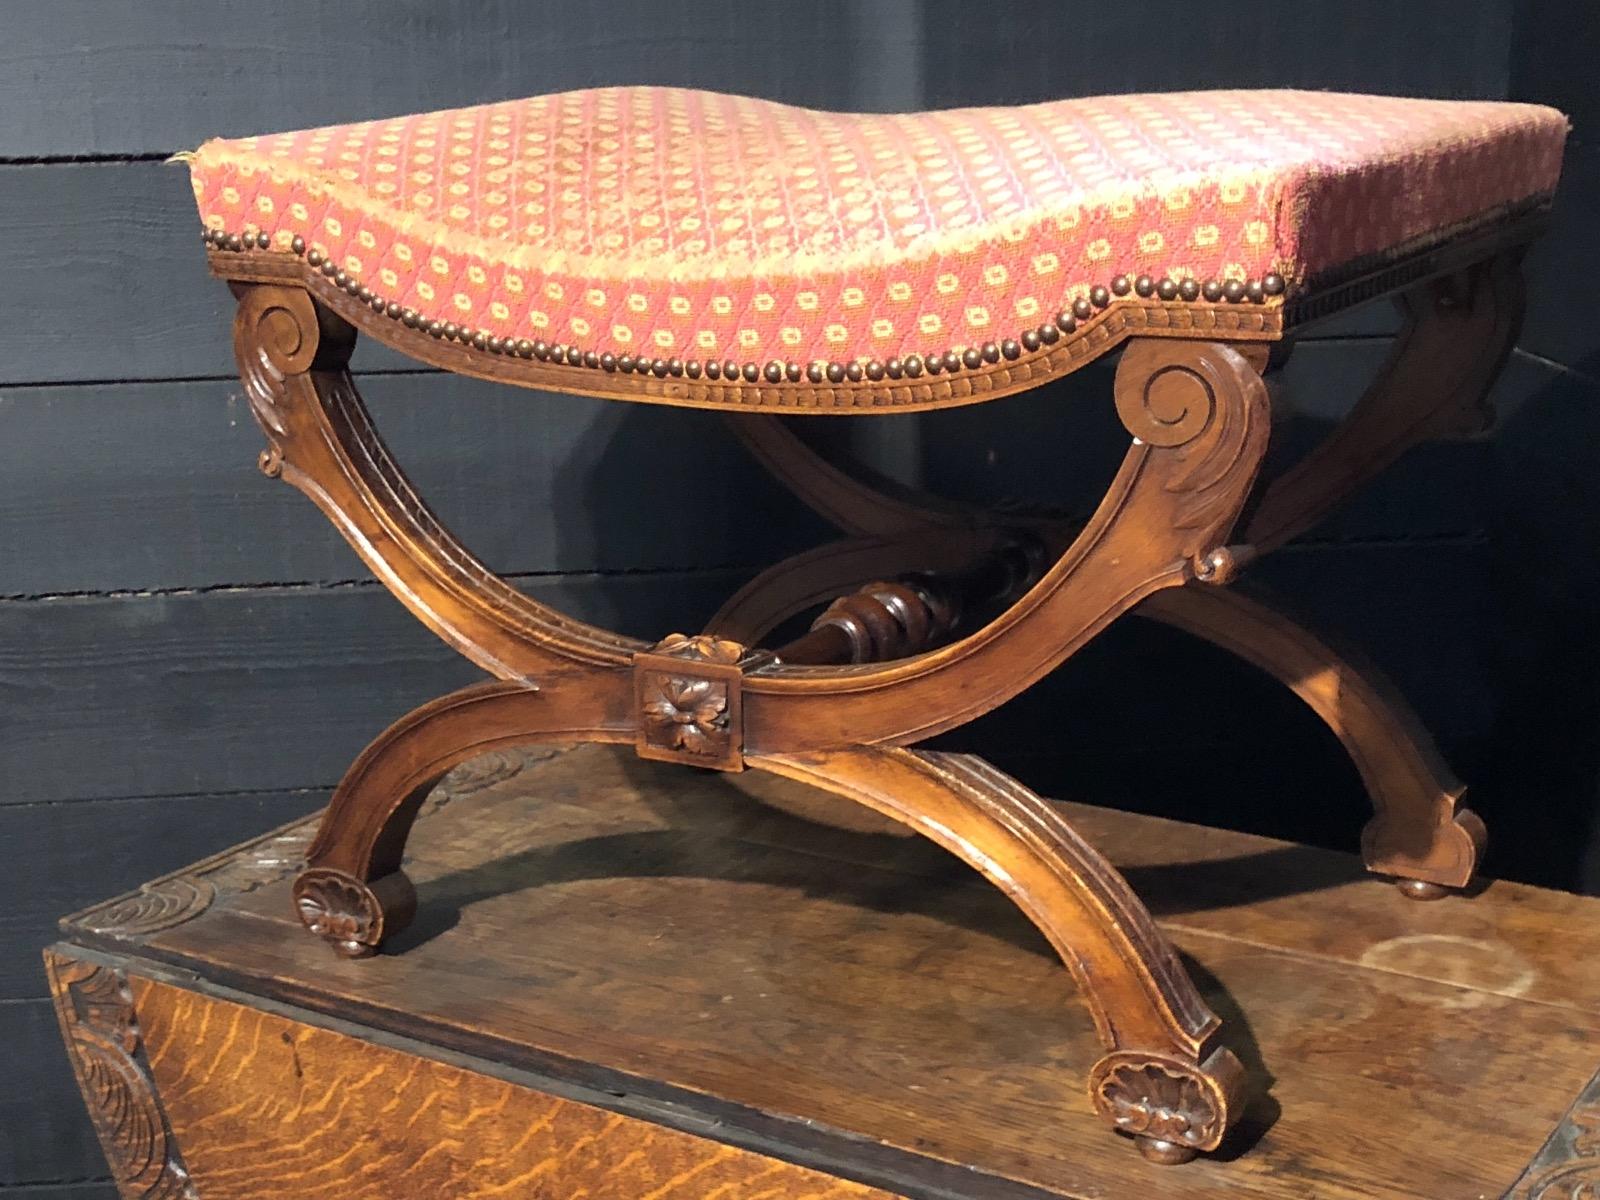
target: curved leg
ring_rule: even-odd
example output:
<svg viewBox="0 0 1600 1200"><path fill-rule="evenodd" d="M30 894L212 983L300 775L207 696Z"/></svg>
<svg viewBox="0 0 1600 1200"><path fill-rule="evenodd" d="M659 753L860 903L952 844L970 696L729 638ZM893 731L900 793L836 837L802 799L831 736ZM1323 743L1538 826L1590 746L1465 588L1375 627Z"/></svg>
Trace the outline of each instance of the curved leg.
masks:
<svg viewBox="0 0 1600 1200"><path fill-rule="evenodd" d="M1180 1162L1218 1146L1240 1107L1244 1073L1236 1057L1219 1042L1220 1021L1202 1000L1170 944L1116 870L1043 800L1014 780L975 757L890 748L862 748L750 758L750 765L834 792L902 822L969 863L1011 898L1046 936L1075 979L1107 1052L1090 1071L1089 1098L1111 1127L1134 1135L1146 1156L1158 1162Z"/></svg>
<svg viewBox="0 0 1600 1200"><path fill-rule="evenodd" d="M335 791L293 889L297 912L306 927L347 957L375 954L385 938L407 925L415 912L415 893L400 867L407 837L422 802L447 771L459 763L494 749L530 742L632 741L635 730L625 718L632 695L631 674L620 672L611 687L599 686L591 675L569 681L553 680L537 691L514 681L494 681L462 689L422 706L400 719L370 744L349 769Z"/></svg>
<svg viewBox="0 0 1600 1200"><path fill-rule="evenodd" d="M1470 883L1487 837L1482 821L1460 803L1466 788L1455 779L1413 711L1375 668L1340 654L1270 606L1239 590L1186 587L1155 594L1135 610L1137 614L1189 632L1240 657L1279 679L1318 713L1349 751L1377 811L1362 835L1363 856L1369 870L1401 879L1403 891L1414 898L1433 898Z"/></svg>
<svg viewBox="0 0 1600 1200"><path fill-rule="evenodd" d="M494 676L528 683L548 671L570 670L575 662L613 668L646 644L575 621L532 600L493 574L455 539L418 496L377 435L346 367L356 335L352 327L294 285L235 283L239 303L234 324L235 354L251 407L269 442L259 462L265 474L286 479L313 500L397 598L443 640Z"/></svg>
<svg viewBox="0 0 1600 1200"><path fill-rule="evenodd" d="M1094 515L1048 571L1002 614L968 636L916 657L841 670L777 666L754 672L744 680L745 744L754 752L790 752L860 744L911 743L963 724L1024 690L1149 594L1196 579L1224 583L1237 565L1227 542L1257 476L1270 431L1268 391L1250 360L1220 343L1135 341L1125 350L1116 376L1115 405L1134 442Z"/></svg>
<svg viewBox="0 0 1600 1200"><path fill-rule="evenodd" d="M1494 417L1484 400L1513 346L1521 326L1525 291L1520 268L1522 246L1454 274L1424 283L1397 298L1406 321L1388 361L1342 424L1299 463L1269 482L1246 526L1244 540L1263 554L1311 528L1342 500L1390 465L1409 448L1424 441L1482 433Z"/></svg>

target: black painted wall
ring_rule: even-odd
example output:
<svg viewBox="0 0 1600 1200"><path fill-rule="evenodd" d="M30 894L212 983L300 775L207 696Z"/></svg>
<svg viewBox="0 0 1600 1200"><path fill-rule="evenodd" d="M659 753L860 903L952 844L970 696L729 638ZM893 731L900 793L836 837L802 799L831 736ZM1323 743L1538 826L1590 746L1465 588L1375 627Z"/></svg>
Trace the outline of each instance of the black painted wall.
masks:
<svg viewBox="0 0 1600 1200"><path fill-rule="evenodd" d="M1531 261L1534 300L1525 338L1497 394L1505 421L1489 440L1422 449L1265 572L1320 620L1362 637L1433 723L1494 829L1499 874L1600 891L1596 839L1600 653L1588 602L1600 580L1600 327L1584 307L1600 266L1600 106L1590 82L1598 44L1589 0L1349 0L1311 5L971 3L614 0L603 8L545 2L53 0L0 13L0 684L0 1200L112 1196L58 1045L37 956L56 916L316 807L364 741L405 710L474 676L395 604L304 499L254 472L259 440L230 371L227 293L204 273L184 171L161 160L210 136L338 121L605 83L655 82L719 88L812 105L886 110L1170 87L1290 86L1549 101L1577 124L1556 231ZM497 569L574 613L644 635L690 626L757 567L824 534L703 415L508 391L419 369L378 347L357 355L378 423L446 520ZM1129 622L1015 704L952 737L1054 793L1350 846L1364 801L1336 743L1271 684L1178 636ZM817 431L871 450L928 486L966 495L1092 500L1117 453L1099 367L1043 393L928 418L885 439L860 424ZM1300 413L1284 433L1301 445L1333 422L1385 350L1386 314L1363 311L1299 350L1289 370Z"/></svg>

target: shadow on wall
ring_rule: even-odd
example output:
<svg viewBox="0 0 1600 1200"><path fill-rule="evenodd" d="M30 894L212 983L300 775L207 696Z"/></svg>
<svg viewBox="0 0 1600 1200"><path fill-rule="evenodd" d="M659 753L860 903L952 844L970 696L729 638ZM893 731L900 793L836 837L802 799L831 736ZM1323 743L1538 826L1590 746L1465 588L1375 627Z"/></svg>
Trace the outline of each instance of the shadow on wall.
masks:
<svg viewBox="0 0 1600 1200"><path fill-rule="evenodd" d="M1490 596L1497 607L1496 638L1482 648L1498 701L1484 772L1474 804L1489 821L1497 849L1491 868L1514 863L1522 876L1552 885L1600 892L1600 660L1600 484L1589 451L1600 442L1600 353L1569 370L1547 370L1547 379L1517 412L1508 414L1496 438Z"/></svg>
<svg viewBox="0 0 1600 1200"><path fill-rule="evenodd" d="M547 398L549 403L593 405L596 411L569 455L551 467L556 482L552 492L563 509L556 524L560 562L616 561L604 546L621 538L642 548L632 560L675 565L651 572L616 570L599 576L590 610L572 615L653 642L672 632L697 632L728 596L764 566L831 537L829 530L753 460L726 426L721 413L562 396ZM648 605L636 599L644 581L650 582Z"/></svg>

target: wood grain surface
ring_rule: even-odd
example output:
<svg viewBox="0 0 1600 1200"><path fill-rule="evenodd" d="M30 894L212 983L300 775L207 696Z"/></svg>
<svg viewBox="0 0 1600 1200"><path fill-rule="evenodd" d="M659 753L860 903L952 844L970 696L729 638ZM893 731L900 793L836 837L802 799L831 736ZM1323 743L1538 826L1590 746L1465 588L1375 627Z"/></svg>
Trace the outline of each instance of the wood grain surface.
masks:
<svg viewBox="0 0 1600 1200"><path fill-rule="evenodd" d="M1007 102L1150 87L1125 48L1135 43L1163 67L1162 88L1213 86L1341 86L1420 95L1501 96L1514 6L1506 0L1485 3L1470 21L1454 21L1449 0L1420 0L1399 13L1379 0L1352 0L1342 16L1317 12L1251 28L1247 36L1216 25L1184 21L1183 0L1160 0L1144 17L1114 10L1069 28L1055 24L1056 8L1039 0L1017 5L1009 21L986 20L958 0L909 5L821 3L783 14L753 11L736 0L662 3L657 9L619 9L617 26L574 20L560 3L484 3L469 21L421 0L364 0L336 18L312 0L287 0L266 20L244 0L171 0L132 17L86 0L65 0L46 9L19 9L0 57L0 102L13 117L0 140L0 155L171 153L203 138L377 117L620 81L704 86L820 107L881 109ZM177 105L163 81L181 80L188 104ZM970 69L973 62L1005 62L999 77ZM201 47L193 34L201 24L214 30Z"/></svg>
<svg viewBox="0 0 1600 1200"><path fill-rule="evenodd" d="M427 673L380 615L354 616L335 593L216 595L182 604L144 591L347 578L358 568L304 505L237 464L240 489L230 496L216 408L179 403L198 374L227 387L226 292L205 277L183 171L156 160L201 138L622 80L709 86L801 103L891 110L1161 87L1288 86L1546 101L1593 125L1588 0L1480 3L1465 21L1453 0L1287 7L1261 22L1194 21L1192 0L1086 10L1065 20L1058 4L1021 3L1003 14L958 0L809 6L775 15L732 1L619 6L598 26L551 4L490 4L459 11L427 0L383 0L337 12L312 0L284 0L268 13L243 0L157 0L134 6L66 0L11 8L0 46L0 202L11 302L0 326L0 376L6 384L61 380L73 397L26 385L0 394L0 540L6 551L0 643L20 650L3 664L6 797L41 802L0 831L0 914L18 954L35 955L47 904L63 909L250 831L255 802L207 789L328 786L360 743L397 711L452 682ZM1600 475L1576 448L1600 445L1590 282L1600 270L1600 223L1593 220L1600 142L1574 137L1555 233L1535 252L1533 313L1510 379L1517 395L1493 444L1425 447L1319 530L1290 582L1299 596L1380 637L1380 656L1473 769L1474 799L1495 827L1498 870L1577 882L1595 784L1592 614ZM1333 841L1360 819L1354 779L1341 791L1338 745L1323 746L1245 675L1138 640L1126 646L1149 671L1130 681L1113 655L1035 691L1025 730L997 718L969 734L1029 782L1127 805L1198 814ZM29 969L7 978L0 1044L17 1057L1 1091L0 1183L8 1200L100 1200L109 1195L53 1038L41 981L27 993ZM1076 474L1082 431L1060 408L1086 394L1051 390L991 410L951 411L922 443L928 480L995 496ZM536 545L538 471L531 468L496 497L462 495L461 532L493 561L519 572L518 516ZM1302 346L1291 363L1316 423L1356 389L1361 346ZM429 404L416 425L441 465L490 453L464 403L459 420ZM1192 715L1248 695L1234 730L1265 731L1274 755L1192 737ZM197 818L182 837L129 792L209 794L177 803ZM262 752L232 760L229 731L259 724ZM541 434L503 426L507 469ZM181 665L162 673L132 645L147 636ZM301 675L320 660L336 664L324 694L307 692ZM208 662L232 622L261 634ZM356 366L396 368L401 360L368 342ZM622 529L595 529L600 547L640 549ZM77 605L37 596L91 588L112 593ZM600 518L630 502L602 487L590 510ZM1138 788L1120 778L1130 755L1152 765ZM1382 324L1381 305L1351 315L1352 332ZM428 488L454 523L449 477ZM1375 537L1391 543L1376 552L1326 543ZM1153 696L1151 675L1185 684ZM59 802L95 797L72 816Z"/></svg>
<svg viewBox="0 0 1600 1200"><path fill-rule="evenodd" d="M599 1200L836 1200L890 1197L888 1193L768 1157L411 1055L149 980L132 983L150 1066L198 1193L205 1200L256 1200L267 1195L344 1200L386 1200L397 1195L459 1200L542 1196Z"/></svg>
<svg viewBox="0 0 1600 1200"><path fill-rule="evenodd" d="M1596 902L1507 883L1428 907L1404 902L1347 856L1071 804L1061 810L1123 870L1177 946L1250 1073L1253 1102L1223 1155L1170 1171L1145 1164L1097 1126L1079 1084L1096 1051L1090 1026L1046 944L1006 900L949 857L813 790L761 777L699 776L594 747L483 770L486 783L426 811L411 842L422 912L397 956L343 964L299 930L281 881L237 895L219 879L215 899L190 919L147 934L100 933L87 940L171 963L215 982L364 1024L376 1039L396 1035L595 1089L622 1110L717 1122L726 1140L770 1139L795 1154L857 1161L867 1182L911 1177L936 1196L942 1163L966 1164L972 1196L1304 1197L1310 1179L1319 1199L1499 1197L1524 1171L1595 1071L1600 1030L1600 930ZM228 858L200 869L214 880Z"/></svg>
<svg viewBox="0 0 1600 1200"><path fill-rule="evenodd" d="M763 563L803 545L823 528L771 482L715 417L547 394L527 394L460 377L422 371L364 377L378 428L441 517L477 553L503 574L530 574L670 570ZM347 581L371 576L310 505L256 471L261 440L236 379L0 389L0 543L9 548L2 586L6 596ZM69 455L53 444L65 426L80 431ZM701 505L691 522L675 506L690 491ZM627 492L627 508L596 499L604 488Z"/></svg>
<svg viewBox="0 0 1600 1200"><path fill-rule="evenodd" d="M63 804L0 805L0 845L28 848L8 869L8 893L0 901L6 917L0 924L0 1005L41 995L45 987L38 956L40 947L51 941L60 915L104 898L108 889L131 890L151 875L152 866L164 873L181 867L248 830L251 836L313 811L326 802L326 790L310 789L254 793L113 799ZM82 870L85 846L95 846L105 865L93 871Z"/></svg>

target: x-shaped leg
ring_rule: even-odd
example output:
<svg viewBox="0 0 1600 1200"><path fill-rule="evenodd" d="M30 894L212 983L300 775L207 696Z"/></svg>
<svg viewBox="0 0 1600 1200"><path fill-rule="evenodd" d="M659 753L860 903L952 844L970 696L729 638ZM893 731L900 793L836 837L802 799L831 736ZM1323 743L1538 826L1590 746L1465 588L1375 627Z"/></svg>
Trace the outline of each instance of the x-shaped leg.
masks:
<svg viewBox="0 0 1600 1200"><path fill-rule="evenodd" d="M1484 826L1460 801L1464 792L1409 706L1376 668L1349 651L1336 650L1260 596L1197 584L1155 592L1135 612L1208 640L1279 678L1320 715L1352 755L1377 812L1361 838L1368 869L1398 878L1408 896L1431 899L1469 884L1485 844ZM1285 474L1264 484L1232 566L1248 561L1309 528L1350 493L1420 441L1480 432L1491 419L1484 400L1516 338L1524 302L1517 249L1412 289L1397 298L1406 320L1391 356L1345 422L1318 448ZM822 600L879 579L970 561L1020 533L1060 546L1071 533L1039 519L1000 525L992 513L865 480L825 460L776 417L739 415L730 419L739 436L797 495L851 537L779 563L750 582L707 625L721 635L750 641Z"/></svg>
<svg viewBox="0 0 1600 1200"><path fill-rule="evenodd" d="M1080 983L1107 1051L1088 1081L1094 1108L1161 1162L1216 1148L1237 1111L1242 1071L1217 1038L1219 1024L1125 880L1035 795L981 763L902 748L1002 704L1152 593L1227 574L1227 540L1257 475L1270 425L1258 365L1222 343L1145 341L1128 348L1118 375L1117 409L1135 439L1096 514L1072 537L1041 527L1037 543L1060 556L1046 570L1042 555L1022 555L1024 590L986 624L948 644L900 654L937 624L919 605L941 606L935 589L887 583L837 612L822 632L805 640L816 666L797 666L728 638L672 636L653 646L575 622L515 591L469 554L428 511L373 430L345 366L362 310L342 300L316 303L300 288L265 280L242 284L235 333L242 378L269 443L261 468L298 486L317 502L395 595L440 636L498 678L429 703L397 722L360 755L338 787L293 890L303 923L345 955L368 955L411 918L416 898L402 869L404 846L423 796L451 766L479 752L522 741L633 742L644 755L733 770L751 767L807 780L902 820L993 879L1039 925ZM919 557L919 566L952 566L1015 541L978 525ZM733 605L752 613L810 602L804 586L782 600L766 585ZM818 558L834 576L849 555Z"/></svg>

